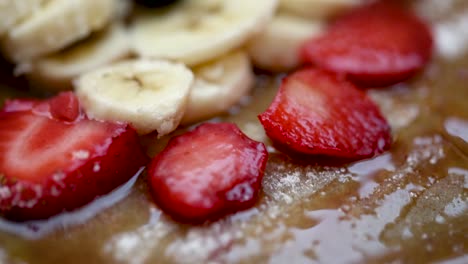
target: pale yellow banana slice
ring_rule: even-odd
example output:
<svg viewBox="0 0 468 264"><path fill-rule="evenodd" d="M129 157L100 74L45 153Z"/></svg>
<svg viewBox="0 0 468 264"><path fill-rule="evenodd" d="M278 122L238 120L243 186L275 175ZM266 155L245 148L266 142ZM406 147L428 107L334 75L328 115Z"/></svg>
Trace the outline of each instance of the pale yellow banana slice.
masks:
<svg viewBox="0 0 468 264"><path fill-rule="evenodd" d="M198 66L194 68L195 82L190 94L188 106L181 123L188 124L210 118L225 112L234 105L240 101L240 99L248 93L253 85L254 77L250 61L247 54L242 51L237 51L205 64Z"/></svg>
<svg viewBox="0 0 468 264"><path fill-rule="evenodd" d="M140 59L117 63L85 74L74 81L77 96L78 96L88 116L98 119L105 120L128 122L141 134L145 134L155 131L161 136L168 134L177 128L185 111L191 87L194 79L192 71L182 64L159 60Z"/></svg>
<svg viewBox="0 0 468 264"><path fill-rule="evenodd" d="M101 32L62 51L36 60L28 67L18 66L27 70L26 74L33 84L42 90L55 91L70 89L72 88L71 81L80 75L128 56L130 52L129 48L127 30L121 25L116 23L104 31Z"/></svg>
<svg viewBox="0 0 468 264"><path fill-rule="evenodd" d="M219 57L242 45L255 34L264 29L274 13L277 5L277 0L185 0L161 11L147 11L138 16L132 27L132 45L136 54L143 57L164 58L183 62L189 65L197 65Z"/></svg>
<svg viewBox="0 0 468 264"><path fill-rule="evenodd" d="M323 29L323 24L314 20L288 14L284 12L279 12L265 30L260 34L252 39L247 46L248 53L252 59L255 66L259 68L273 72L290 71L300 65L299 54L299 49L307 40L321 33Z"/></svg>
<svg viewBox="0 0 468 264"><path fill-rule="evenodd" d="M12 28L5 36L3 43L3 51L5 56L16 62L20 62L31 61L40 56L46 55L64 48L74 42L84 38L94 31L103 28L111 18L115 12L115 8L116 0L48 0L40 9L23 21Z"/></svg>
<svg viewBox="0 0 468 264"><path fill-rule="evenodd" d="M11 27L15 25L23 19L29 16L41 7L47 0L0 0L0 35L1 35L8 31Z"/></svg>
<svg viewBox="0 0 468 264"><path fill-rule="evenodd" d="M362 0L280 0L280 9L287 11L309 18L318 19L329 18L358 5L364 1Z"/></svg>

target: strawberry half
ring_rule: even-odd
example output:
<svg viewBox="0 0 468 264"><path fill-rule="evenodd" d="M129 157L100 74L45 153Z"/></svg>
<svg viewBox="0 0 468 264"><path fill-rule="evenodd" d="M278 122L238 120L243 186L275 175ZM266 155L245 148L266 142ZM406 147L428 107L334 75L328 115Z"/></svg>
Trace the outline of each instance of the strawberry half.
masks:
<svg viewBox="0 0 468 264"><path fill-rule="evenodd" d="M296 153L331 156L349 159L358 159L372 156L380 153L389 148L391 142L390 127L380 113L376 105L367 97L365 93L346 81L339 78L335 74L313 69L304 69L285 78L282 83L280 89L273 102L267 110L259 116L260 121L264 127L268 136L279 146Z"/></svg>
<svg viewBox="0 0 468 264"><path fill-rule="evenodd" d="M25 100L8 101L0 113L0 214L9 219L17 221L44 219L65 211L69 211L84 205L99 196L107 193L129 180L149 160L139 144L139 140L135 130L126 124L103 122L88 119L80 112L78 102L72 93L65 93L51 99L43 101Z"/></svg>
<svg viewBox="0 0 468 264"><path fill-rule="evenodd" d="M226 123L206 123L191 131L171 139L165 149L152 160L149 169L149 178L151 190L156 203L175 219L185 222L198 223L218 218L230 213L250 207L255 204L259 191L267 160L267 152L263 143L254 141L245 136L234 124Z"/></svg>
<svg viewBox="0 0 468 264"><path fill-rule="evenodd" d="M338 19L328 30L324 35L306 42L302 50L302 58L304 62L314 64L323 69L347 75L351 81L364 86L386 86L403 81L411 77L425 66L431 57L433 42L432 36L428 26L412 13L398 6L388 2L379 2L356 9L347 15Z"/></svg>
<svg viewBox="0 0 468 264"><path fill-rule="evenodd" d="M5 104L2 110L4 112L11 112L26 111L30 110L37 114L38 114L59 120L68 121L73 121L79 118L83 117L78 99L74 94L75 93L69 91L60 93L58 95L47 100L31 99L22 99L6 100Z"/></svg>

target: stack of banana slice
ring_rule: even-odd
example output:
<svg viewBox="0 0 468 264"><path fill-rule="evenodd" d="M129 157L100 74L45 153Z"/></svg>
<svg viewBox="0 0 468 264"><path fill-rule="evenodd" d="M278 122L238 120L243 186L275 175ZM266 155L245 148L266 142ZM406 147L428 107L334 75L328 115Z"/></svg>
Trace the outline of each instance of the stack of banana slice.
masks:
<svg viewBox="0 0 468 264"><path fill-rule="evenodd" d="M75 89L88 115L100 119L130 122L141 135L155 131L161 136L168 134L181 124L189 124L213 117L227 111L248 93L254 82L253 66L272 72L289 71L299 66L298 49L304 41L320 33L327 19L346 9L358 4L358 0L180 0L167 7L156 9L132 8L132 0L0 0L0 22L1 48L5 57L18 65L18 71L27 75L35 86L50 92L71 89ZM127 15L131 10L130 23Z"/></svg>

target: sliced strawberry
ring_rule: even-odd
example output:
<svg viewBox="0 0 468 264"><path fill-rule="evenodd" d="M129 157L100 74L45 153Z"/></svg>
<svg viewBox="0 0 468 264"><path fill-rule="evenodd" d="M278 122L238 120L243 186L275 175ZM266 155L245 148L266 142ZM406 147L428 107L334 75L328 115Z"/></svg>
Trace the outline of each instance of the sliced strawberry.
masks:
<svg viewBox="0 0 468 264"><path fill-rule="evenodd" d="M384 86L394 84L405 80L411 77L426 65L431 56L433 43L431 33L427 25L412 13L388 1L369 5L357 9L336 21L323 36L309 40L302 49L303 60L327 70L347 75L352 81L365 86Z"/></svg>
<svg viewBox="0 0 468 264"><path fill-rule="evenodd" d="M197 223L218 218L230 213L250 207L255 203L258 195L267 160L267 152L264 144L252 140L245 136L234 124L226 123L211 124L207 123L199 126L194 130L171 139L166 148L154 158L149 167L149 178L151 190L155 200L160 207L176 219L185 222Z"/></svg>
<svg viewBox="0 0 468 264"><path fill-rule="evenodd" d="M50 100L49 102L51 115L55 118L59 120L68 121L73 121L77 119L80 115L80 108L78 98L71 92L63 92L58 95Z"/></svg>
<svg viewBox="0 0 468 264"><path fill-rule="evenodd" d="M142 150L136 132L129 126L124 124L94 121L83 117L73 122L66 122L50 117L57 114L34 111L37 107L64 99L60 97L38 103L30 109L12 111L11 105L6 107L0 114L0 214L9 219L19 221L47 218L64 211L69 211L84 205L99 196L107 193L129 180L147 162L148 158ZM21 105L21 101L16 101L16 105ZM24 106L32 101L26 100ZM67 118L75 116L66 114ZM64 101L75 101L70 98ZM65 112L71 113L66 107Z"/></svg>
<svg viewBox="0 0 468 264"><path fill-rule="evenodd" d="M34 107L44 101L42 101L38 99L14 99L12 100L6 100L2 109L2 112L10 112L25 111L33 109Z"/></svg>
<svg viewBox="0 0 468 264"><path fill-rule="evenodd" d="M298 153L332 156L349 159L356 159L368 157L378 154L389 148L391 142L390 127L380 113L376 105L361 91L351 84L341 79L332 73L328 73L322 70L304 69L289 76L284 79L279 91L271 105L259 118L269 137L280 146L288 150Z"/></svg>
<svg viewBox="0 0 468 264"><path fill-rule="evenodd" d="M73 92L62 92L56 96L51 98L47 100L31 99L21 99L7 100L2 110L4 112L12 112L32 110L34 113L53 118L59 120L71 122L83 116L80 107L78 99Z"/></svg>

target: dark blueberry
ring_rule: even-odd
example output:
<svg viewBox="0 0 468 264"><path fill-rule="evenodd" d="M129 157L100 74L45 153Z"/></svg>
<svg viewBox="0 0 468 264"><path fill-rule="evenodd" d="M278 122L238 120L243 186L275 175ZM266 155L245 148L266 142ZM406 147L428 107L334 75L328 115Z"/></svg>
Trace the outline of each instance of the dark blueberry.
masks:
<svg viewBox="0 0 468 264"><path fill-rule="evenodd" d="M177 2L179 0L135 0L135 2L141 5L148 7L159 7L166 6L173 3Z"/></svg>

